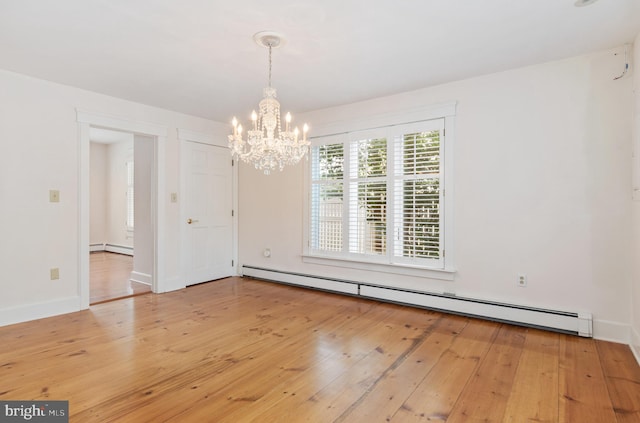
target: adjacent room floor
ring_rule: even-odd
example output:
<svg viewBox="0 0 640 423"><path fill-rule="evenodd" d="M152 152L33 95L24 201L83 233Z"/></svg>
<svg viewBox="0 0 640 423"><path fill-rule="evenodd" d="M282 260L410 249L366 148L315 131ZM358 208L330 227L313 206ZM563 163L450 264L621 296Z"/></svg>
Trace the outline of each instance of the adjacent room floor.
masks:
<svg viewBox="0 0 640 423"><path fill-rule="evenodd" d="M90 253L90 304L94 304L151 292L151 286L129 280L133 267L133 257L128 255L101 251Z"/></svg>

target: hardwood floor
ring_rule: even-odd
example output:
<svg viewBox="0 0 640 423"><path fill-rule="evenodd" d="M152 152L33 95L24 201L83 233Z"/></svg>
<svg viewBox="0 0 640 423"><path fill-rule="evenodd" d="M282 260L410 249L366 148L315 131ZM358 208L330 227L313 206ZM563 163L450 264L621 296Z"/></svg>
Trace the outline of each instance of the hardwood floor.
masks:
<svg viewBox="0 0 640 423"><path fill-rule="evenodd" d="M129 280L133 267L133 256L100 251L102 252L94 252L90 254L90 303L94 304L151 292L151 286Z"/></svg>
<svg viewBox="0 0 640 423"><path fill-rule="evenodd" d="M0 328L0 399L69 400L71 422L411 422L415 421L448 422L640 422L640 369L627 346L490 322L248 279L230 278L160 295L149 294L92 306L90 310Z"/></svg>

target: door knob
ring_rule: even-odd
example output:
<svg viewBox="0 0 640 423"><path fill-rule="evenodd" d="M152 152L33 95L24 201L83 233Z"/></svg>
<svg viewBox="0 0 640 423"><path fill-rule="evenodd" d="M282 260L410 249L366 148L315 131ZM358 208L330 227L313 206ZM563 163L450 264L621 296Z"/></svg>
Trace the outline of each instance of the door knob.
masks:
<svg viewBox="0 0 640 423"><path fill-rule="evenodd" d="M188 224L190 224L198 222L198 220L196 220L189 218L187 221Z"/></svg>

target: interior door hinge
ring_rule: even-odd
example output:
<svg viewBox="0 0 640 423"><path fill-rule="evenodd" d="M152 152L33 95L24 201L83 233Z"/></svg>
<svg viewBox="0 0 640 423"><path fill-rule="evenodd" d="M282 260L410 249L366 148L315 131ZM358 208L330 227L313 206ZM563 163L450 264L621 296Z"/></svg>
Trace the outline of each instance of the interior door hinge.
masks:
<svg viewBox="0 0 640 423"><path fill-rule="evenodd" d="M233 158L232 161L231 166L233 167L235 162L234 162Z"/></svg>
<svg viewBox="0 0 640 423"><path fill-rule="evenodd" d="M234 265L234 260L232 260L232 268Z"/></svg>
<svg viewBox="0 0 640 423"><path fill-rule="evenodd" d="M445 258L445 251L443 248L442 253L442 257Z"/></svg>
<svg viewBox="0 0 640 423"><path fill-rule="evenodd" d="M231 211L231 216L234 217L234 210Z"/></svg>

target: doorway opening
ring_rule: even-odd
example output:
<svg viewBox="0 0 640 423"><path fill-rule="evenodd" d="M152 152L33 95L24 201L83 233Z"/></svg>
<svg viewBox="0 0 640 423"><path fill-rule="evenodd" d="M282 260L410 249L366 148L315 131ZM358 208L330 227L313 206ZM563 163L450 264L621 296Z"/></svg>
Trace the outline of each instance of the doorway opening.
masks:
<svg viewBox="0 0 640 423"><path fill-rule="evenodd" d="M152 291L149 283L136 280L134 270L135 212L135 162L134 157L135 137L133 133L91 127L90 132L90 265L90 305L145 293ZM142 197L151 190L147 184L137 188Z"/></svg>
<svg viewBox="0 0 640 423"><path fill-rule="evenodd" d="M140 285L146 286L145 291L163 292L163 269L158 265L162 251L157 240L164 236L164 215L158 207L158 191L164 187L164 170L157 165L164 158L164 146L167 128L158 125L77 111L80 138L79 167L80 176L79 245L79 293L82 309L86 309L91 304L123 296L135 295L143 290ZM124 152L116 153L117 148L113 147L113 155L119 158L114 165L120 167L120 171L114 171L114 175L123 180L124 185L113 184L120 193L119 201L103 201L101 212L108 216L112 206L117 208L114 219L120 223L109 225L103 220L102 236L96 239L96 233L100 232L93 227L93 218L100 220L91 199L98 195L92 192L99 178L91 178L98 159L96 154L92 154L92 142L99 138L100 134L117 138L127 138L133 142L133 148L120 146ZM109 298L100 294L97 289L92 293L92 261L100 267L100 255L89 256L92 252L109 253L102 256L103 273L111 273L126 287L125 294L107 294ZM108 147L95 147L99 150Z"/></svg>

